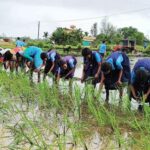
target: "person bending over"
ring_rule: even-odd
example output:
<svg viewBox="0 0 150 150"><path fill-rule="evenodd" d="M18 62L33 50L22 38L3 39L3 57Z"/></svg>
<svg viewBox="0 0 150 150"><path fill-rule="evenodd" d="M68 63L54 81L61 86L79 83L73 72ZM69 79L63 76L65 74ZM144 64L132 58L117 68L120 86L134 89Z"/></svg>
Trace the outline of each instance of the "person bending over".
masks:
<svg viewBox="0 0 150 150"><path fill-rule="evenodd" d="M132 98L138 101L139 103L139 108L138 106L139 111L143 109L142 104L140 104L142 101L143 100L146 102L148 102L150 106L150 59L148 58L143 58L145 59L138 60L135 65L133 69L131 74L130 91L130 101L131 99Z"/></svg>
<svg viewBox="0 0 150 150"><path fill-rule="evenodd" d="M41 58L42 49L38 47L34 46L31 46L29 47L24 50L23 56L26 60L27 59L26 65L27 65L31 72L31 80L32 78L33 72L37 72L38 74L38 82L40 82L40 70L43 64L43 60Z"/></svg>
<svg viewBox="0 0 150 150"><path fill-rule="evenodd" d="M43 61L45 65L44 74L44 80L46 76L50 71L55 77L57 72L58 67L58 63L61 58L61 56L54 50L49 50L48 52L44 53L41 54L41 58Z"/></svg>
<svg viewBox="0 0 150 150"><path fill-rule="evenodd" d="M103 85L105 85L106 93L106 102L110 101L109 100L109 90L112 90L119 89L120 97L121 100L123 94L123 90L122 87L123 83L127 83L128 84L130 80L131 75L130 70L130 62L128 57L124 52L116 51L118 52L113 52L106 60L102 65L102 76L100 84L100 89L102 89Z"/></svg>
<svg viewBox="0 0 150 150"><path fill-rule="evenodd" d="M101 70L102 58L100 54L97 52L89 50L91 49L86 48L85 47L82 51L83 60L84 64L83 70L82 77L81 81L83 82L90 77L93 77L92 83L94 86L95 87L97 83L101 82L100 81L101 75Z"/></svg>

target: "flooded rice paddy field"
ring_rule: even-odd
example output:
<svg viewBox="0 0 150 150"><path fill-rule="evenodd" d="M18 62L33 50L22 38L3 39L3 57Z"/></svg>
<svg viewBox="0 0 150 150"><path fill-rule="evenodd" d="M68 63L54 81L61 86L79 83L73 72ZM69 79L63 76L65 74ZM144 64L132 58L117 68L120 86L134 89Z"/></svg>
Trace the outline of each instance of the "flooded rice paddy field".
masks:
<svg viewBox="0 0 150 150"><path fill-rule="evenodd" d="M150 149L150 145L149 141L150 135L150 128L149 124L150 116L149 108L147 106L144 114L140 114L136 111L138 104L136 101L132 100L131 111L128 106L129 102L127 96L127 90L125 90L123 101L121 105L119 105L119 99L118 92L112 90L110 97L110 106L104 104L105 92L99 93L97 89L94 93L92 86L83 87L85 86L78 81L75 81L73 90L69 90L68 86L68 82L61 82L59 87L55 86L52 87L52 79L47 78L48 82L37 84L31 84L29 81L27 76L21 73L17 76L12 74L1 71L0 74L0 115L0 149L5 150L29 150L27 149L36 150L66 150L111 150L122 149L120 150L134 149L138 150L143 149L147 150ZM78 57L78 65L75 73L75 77L81 77L82 73L82 59ZM132 68L138 58L130 58ZM35 75L33 80L37 80Z"/></svg>

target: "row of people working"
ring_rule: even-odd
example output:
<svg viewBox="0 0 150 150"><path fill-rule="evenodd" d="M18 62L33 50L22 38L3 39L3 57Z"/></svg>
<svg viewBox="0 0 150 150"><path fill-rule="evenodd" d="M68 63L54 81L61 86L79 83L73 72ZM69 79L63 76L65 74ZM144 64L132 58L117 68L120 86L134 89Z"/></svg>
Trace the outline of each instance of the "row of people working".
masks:
<svg viewBox="0 0 150 150"><path fill-rule="evenodd" d="M130 98L132 97L137 100L145 98L146 102L150 102L150 59L148 58L142 59L137 61L131 73L130 65L130 61L126 53L120 50L121 51L112 52L110 56L104 61L102 57L98 51L92 51L88 48L84 48L82 51L83 60L84 64L81 80L81 82L85 82L87 78L92 77L92 83L95 87L99 82L101 90L104 84L105 85L106 93L106 99L108 102L109 96L109 90L118 89L120 94L120 98L122 98L123 92L122 86L125 82L130 88ZM37 72L40 78L40 70L44 65L44 79L50 71L58 82L60 78L69 79L73 79L77 63L77 59L73 56L61 57L59 53L55 50L50 50L44 53L40 47L30 46L23 51L20 47L14 53L14 50L9 51L5 52L3 56L4 60L4 65L5 69L9 68L14 69L12 68L17 67L21 64L26 64L31 70L31 72Z"/></svg>

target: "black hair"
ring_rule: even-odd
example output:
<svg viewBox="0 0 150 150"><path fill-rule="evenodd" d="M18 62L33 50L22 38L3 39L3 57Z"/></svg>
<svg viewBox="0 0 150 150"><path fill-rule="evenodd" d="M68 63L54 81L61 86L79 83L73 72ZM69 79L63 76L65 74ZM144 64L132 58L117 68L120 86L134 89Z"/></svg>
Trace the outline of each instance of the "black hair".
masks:
<svg viewBox="0 0 150 150"><path fill-rule="evenodd" d="M110 63L106 62L102 63L101 69L104 74L105 74L110 71L112 71L112 65Z"/></svg>
<svg viewBox="0 0 150 150"><path fill-rule="evenodd" d="M13 55L10 51L6 51L8 52L5 52L4 57L4 61L10 61L12 59Z"/></svg>
<svg viewBox="0 0 150 150"><path fill-rule="evenodd" d="M105 43L107 41L103 40L102 43Z"/></svg>
<svg viewBox="0 0 150 150"><path fill-rule="evenodd" d="M63 67L63 65L67 64L64 60L60 59L59 61L58 59L58 65L61 67Z"/></svg>
<svg viewBox="0 0 150 150"><path fill-rule="evenodd" d="M20 37L17 37L17 40L20 40Z"/></svg>
<svg viewBox="0 0 150 150"><path fill-rule="evenodd" d="M21 57L22 56L18 51L16 54L16 57Z"/></svg>
<svg viewBox="0 0 150 150"><path fill-rule="evenodd" d="M150 74L148 73L149 72L143 69L138 69L135 73L136 75L135 80L140 84L145 84L148 80L150 76Z"/></svg>
<svg viewBox="0 0 150 150"><path fill-rule="evenodd" d="M48 58L47 53L43 52L42 54L41 52L41 59L44 60L46 58Z"/></svg>
<svg viewBox="0 0 150 150"><path fill-rule="evenodd" d="M27 39L23 39L23 42L27 41L25 40Z"/></svg>
<svg viewBox="0 0 150 150"><path fill-rule="evenodd" d="M92 54L92 52L89 48L85 48L83 49L82 50L82 56L85 57Z"/></svg>

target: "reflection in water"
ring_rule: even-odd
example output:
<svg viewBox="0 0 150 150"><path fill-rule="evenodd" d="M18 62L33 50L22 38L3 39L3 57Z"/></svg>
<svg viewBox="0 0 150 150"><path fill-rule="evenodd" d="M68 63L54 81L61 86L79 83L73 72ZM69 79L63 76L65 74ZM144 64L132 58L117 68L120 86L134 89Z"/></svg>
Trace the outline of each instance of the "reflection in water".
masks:
<svg viewBox="0 0 150 150"><path fill-rule="evenodd" d="M63 134L64 132L65 124L63 119L61 115L54 116L54 114L56 114L55 110L51 110L51 113L48 113L40 110L38 106L34 104L30 105L29 106L28 110L26 113L27 108L26 107L28 106L19 103L18 105L15 101L16 108L17 106L19 110L21 108L28 117L29 118L34 121L37 122L39 121L39 118L46 118L48 124L52 126L52 123L53 125L56 121L55 128L59 131L56 131L60 134ZM21 119L19 114L15 114L14 118L11 120L7 120L6 118L2 119L3 117L3 115L0 119L0 149L7 149L6 146L7 146L12 142L13 138L11 132L5 127L5 123L12 126L21 120L19 119ZM107 144L108 145L115 145L115 138L109 141L109 144L108 143L108 139L103 139L98 132L94 131L89 140L85 142L89 149L94 150L100 149L100 147L105 149ZM78 62L77 67L75 74L75 77L79 77L79 79L82 75L83 63L81 56L77 58ZM116 99L115 101L111 101L110 99L110 103L117 105L118 104L119 96L117 91L111 91L110 98L111 96L112 100ZM70 143L67 147L68 149L72 149L70 145L73 140L72 138L73 138L70 130L68 130L66 134L67 134L67 142ZM49 143L53 142L54 135L50 136L49 135L46 131L43 131L45 136L47 135L47 139ZM137 109L138 104L136 101L132 100L132 110ZM133 68L134 65L138 58L131 58L131 67ZM79 81L77 81L73 84L77 84L82 88L84 88L84 84L80 84L82 83ZM100 98L101 100L101 97L104 101L105 92L105 90ZM70 115L69 119L74 123L75 123L75 121ZM128 133L125 133L124 138L128 138ZM50 79L48 79L50 84L52 85L52 80ZM66 86L63 82L63 88ZM4 104L8 102L3 100ZM115 149L120 149L117 147L115 147ZM10 115L9 117L13 114L8 114ZM127 96L127 94L123 95L126 96ZM84 149L82 148L77 148L80 149ZM67 81L66 84L68 84ZM98 84L97 87L98 89ZM116 97L117 94L117 99ZM4 119L4 123L3 121Z"/></svg>

